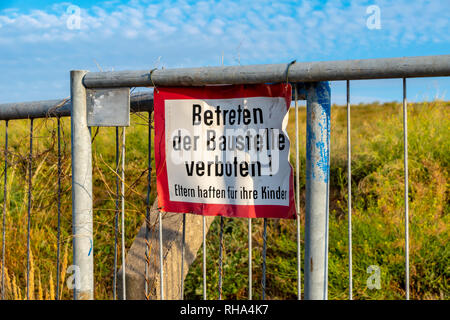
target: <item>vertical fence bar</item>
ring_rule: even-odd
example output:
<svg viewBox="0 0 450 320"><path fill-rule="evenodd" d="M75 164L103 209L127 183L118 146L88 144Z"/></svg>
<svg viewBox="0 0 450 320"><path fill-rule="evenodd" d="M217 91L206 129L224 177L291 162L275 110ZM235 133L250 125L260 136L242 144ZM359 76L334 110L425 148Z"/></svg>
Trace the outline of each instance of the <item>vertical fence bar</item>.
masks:
<svg viewBox="0 0 450 320"><path fill-rule="evenodd" d="M119 204L120 190L119 183L120 185L119 172L120 153L119 148L120 148L119 143L119 127L115 127L115 142L116 146L115 150L116 154L116 188L115 211L115 224L114 229L115 233L114 242L114 263L113 286L113 299L116 300L117 298L117 272L118 250L118 233L119 225L118 227L119 213Z"/></svg>
<svg viewBox="0 0 450 320"><path fill-rule="evenodd" d="M28 175L28 203L27 226L27 265L26 288L26 292L27 300L31 299L30 298L30 286L29 282L30 278L30 258L31 258L30 254L31 246L31 206L32 184L32 167L33 145L33 127L34 119L30 119L30 147L29 152Z"/></svg>
<svg viewBox="0 0 450 320"><path fill-rule="evenodd" d="M150 233L150 210L151 206L150 202L151 184L151 174L152 170L151 163L151 158L152 154L151 151L152 147L151 134L151 114L149 111L148 135L148 169L147 184L146 219L146 226L145 239L146 243L145 256L146 261L145 266L145 294L146 300L150 300L150 281L149 277L150 261L150 243L149 239Z"/></svg>
<svg viewBox="0 0 450 320"><path fill-rule="evenodd" d="M298 107L298 93L297 84L294 84L295 100L295 125L296 159L296 198L297 202L296 206L297 216L297 296L298 300L301 300L301 232L300 209L300 177L299 172L300 168L299 161L299 130Z"/></svg>
<svg viewBox="0 0 450 320"><path fill-rule="evenodd" d="M122 159L121 178L122 182L121 183L121 221L122 241L121 246L122 244L122 268L123 272L122 283L123 300L126 300L126 261L125 238L125 182L125 163L126 141L126 129L127 128L123 127L122 132Z"/></svg>
<svg viewBox="0 0 450 320"><path fill-rule="evenodd" d="M61 170L61 136L60 132L61 124L60 117L57 117L57 134L58 156L57 154L58 159L57 168L58 176L57 199L57 213L58 217L57 228L57 263L56 286L56 297L55 295L56 300L59 300L59 291L60 285L59 287L60 277L60 258L61 236Z"/></svg>
<svg viewBox="0 0 450 320"><path fill-rule="evenodd" d="M266 259L267 239L267 218L264 218L263 235L263 243L262 262L262 300L265 300L266 290Z"/></svg>
<svg viewBox="0 0 450 320"><path fill-rule="evenodd" d="M7 180L8 158L8 119L5 123L5 159L4 182L4 201L3 205L2 238L2 277L1 281L2 295L2 300L6 299L5 298L5 287L4 282L5 278L5 274L6 252L5 254L6 246L6 214L7 192Z"/></svg>
<svg viewBox="0 0 450 320"><path fill-rule="evenodd" d="M349 281L349 300L353 300L353 295L352 262L352 193L351 162L351 134L350 101L350 81L348 80L346 81L347 93L347 149L348 183L348 247Z"/></svg>
<svg viewBox="0 0 450 320"><path fill-rule="evenodd" d="M328 82L309 83L307 90L307 130L306 163L306 198L305 223L305 300L327 300L328 230L329 181L329 150L330 128L330 88Z"/></svg>
<svg viewBox="0 0 450 320"><path fill-rule="evenodd" d="M92 159L91 132L87 125L87 121L86 90L82 81L87 71L71 71L71 90L72 112L71 116L72 144L72 196L73 262L75 266L79 271L79 286L74 288L74 300L92 300L94 296L93 253L93 211L92 188Z"/></svg>
<svg viewBox="0 0 450 320"><path fill-rule="evenodd" d="M203 216L203 300L205 300L207 299L207 295L206 291L207 289L206 274L206 218L207 217Z"/></svg>
<svg viewBox="0 0 450 320"><path fill-rule="evenodd" d="M403 78L403 120L404 142L404 203L405 235L405 284L406 300L409 300L410 296L409 279L409 203L408 190L409 188L408 183L409 179L408 168L408 149L407 114L407 105L406 78Z"/></svg>
<svg viewBox="0 0 450 320"><path fill-rule="evenodd" d="M248 299L252 301L252 222L251 218L248 218L248 279L248 288L249 286Z"/></svg>
<svg viewBox="0 0 450 320"><path fill-rule="evenodd" d="M185 250L185 246L186 226L186 214L183 214L182 229L182 243L181 262L181 285L180 300L184 300L184 270Z"/></svg>
<svg viewBox="0 0 450 320"><path fill-rule="evenodd" d="M161 300L164 300L164 277L163 258L163 238L162 231L163 227L162 222L162 214L160 210L159 212L159 241L160 261L160 296Z"/></svg>
<svg viewBox="0 0 450 320"><path fill-rule="evenodd" d="M218 282L219 290L219 300L222 300L222 285L223 261L223 235L224 223L224 219L221 215L220 220L220 226L219 245L219 284Z"/></svg>

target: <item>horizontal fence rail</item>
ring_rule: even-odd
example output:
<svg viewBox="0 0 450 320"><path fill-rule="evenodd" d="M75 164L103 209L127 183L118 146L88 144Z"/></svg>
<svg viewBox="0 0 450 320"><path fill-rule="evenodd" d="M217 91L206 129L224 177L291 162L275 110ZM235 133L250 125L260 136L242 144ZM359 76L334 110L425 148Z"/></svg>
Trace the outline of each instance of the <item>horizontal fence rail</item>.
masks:
<svg viewBox="0 0 450 320"><path fill-rule="evenodd" d="M0 120L36 119L38 118L57 117L71 117L72 103L69 98L67 99L29 102L13 103L0 104ZM152 112L153 108L153 93L135 93L131 95L131 112Z"/></svg>
<svg viewBox="0 0 450 320"><path fill-rule="evenodd" d="M291 82L310 82L342 80L378 79L397 78L430 77L446 76L450 75L450 55L440 55L436 56L354 60L315 62L296 62L298 63L216 67L190 68L132 71L96 72L88 73L84 78L83 83L88 88L131 87L177 86L195 86L225 84L249 84L279 82L285 82L287 78Z"/></svg>
<svg viewBox="0 0 450 320"><path fill-rule="evenodd" d="M450 76L450 55L435 56L298 63L261 65L108 72L94 72L74 71L72 99L0 104L0 120L6 120L4 199L3 209L2 278L2 299L4 297L5 235L7 170L8 166L8 120L31 119L29 158L27 165L28 181L28 195L26 295L29 299L30 247L30 231L32 191L33 119L52 117L58 118L58 222L57 249L57 300L59 292L59 283L61 191L60 117L72 117L72 189L74 248L74 263L80 265L81 290L74 290L74 299L94 299L92 255L93 246L92 231L92 175L91 132L87 129L85 92L87 88L147 87L170 86L193 86L227 84L246 84L288 82L293 83L295 107L295 192L297 215L296 227L297 237L297 298L302 299L301 272L300 228L299 153L298 100L307 99L306 206L305 215L304 295L305 299L328 299L328 251L330 147L330 90L327 81L346 80L347 100L347 167L348 266L348 297L353 300L352 237L352 161L350 110L350 80L403 78L403 168L404 172L405 282L404 286L406 299L410 298L409 248L408 161L406 78ZM158 227L159 248L151 248L149 240L150 222L151 165L153 93L135 93L130 96L130 112L148 112L148 165L145 234L145 298L150 299L152 289L149 277L150 269L150 254L152 250L159 255L159 298L164 299L168 294L168 289L164 281L164 262L162 216L160 210L157 217ZM121 146L119 142L119 127L116 131L116 186L113 288L113 297L126 299L125 232L125 127L122 131ZM220 216L218 287L217 297L223 299L224 239L224 227L226 220ZM267 299L266 258L268 234L268 220L264 219L261 281L262 299ZM252 300L252 220L248 219L248 298ZM202 241L203 245L203 286L202 291L203 299L207 299L206 262L206 220L203 216ZM121 229L122 295L116 294L119 241L119 216ZM185 253L186 219L184 215L182 225L181 286L179 297L183 299L183 281ZM327 172L318 172L313 160L319 158L327 164ZM315 181L320 173L325 175L323 181ZM319 144L325 147L320 150L316 148ZM80 240L86 236L91 241ZM79 139L85 141L81 145Z"/></svg>

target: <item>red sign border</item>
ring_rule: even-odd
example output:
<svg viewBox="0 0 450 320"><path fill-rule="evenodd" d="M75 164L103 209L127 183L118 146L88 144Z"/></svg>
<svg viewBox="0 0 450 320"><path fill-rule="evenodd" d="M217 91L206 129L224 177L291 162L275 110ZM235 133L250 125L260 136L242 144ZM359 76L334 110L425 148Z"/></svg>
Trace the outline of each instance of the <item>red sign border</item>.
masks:
<svg viewBox="0 0 450 320"><path fill-rule="evenodd" d="M297 215L295 207L294 191L293 168L289 162L291 171L289 182L289 206L273 205L246 205L224 204L211 204L171 201L169 192L165 148L165 100L190 99L223 99L259 97L284 97L286 101L286 108L289 110L291 102L291 88L290 84L282 84L275 84L237 85L190 87L157 87L154 92L155 156L157 184L158 204L159 209L163 212L191 213L200 215L251 218L272 218L295 219Z"/></svg>

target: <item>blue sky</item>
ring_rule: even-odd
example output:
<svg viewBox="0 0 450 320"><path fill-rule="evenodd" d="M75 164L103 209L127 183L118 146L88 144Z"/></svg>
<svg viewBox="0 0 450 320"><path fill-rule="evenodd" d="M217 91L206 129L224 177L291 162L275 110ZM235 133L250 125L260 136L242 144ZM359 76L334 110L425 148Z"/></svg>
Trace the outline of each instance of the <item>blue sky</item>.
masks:
<svg viewBox="0 0 450 320"><path fill-rule="evenodd" d="M50 1L0 0L0 103L18 101L40 100L67 97L69 93L69 69L100 70L120 70L221 65L222 61L226 65L270 63L286 63L292 60L303 61L337 60L446 54L450 54L450 1L403 0L393 1L208 1L168 1L160 2L144 0L78 1ZM356 81L352 83L352 102L401 100L401 79L376 81ZM431 100L436 97L448 99L450 80L446 78L408 79L408 100ZM371 15L365 12L370 5L377 5L380 10L380 29L369 29L366 22ZM345 101L345 83L332 82L332 102L341 103ZM73 24L73 11L67 11L71 4L80 7L80 25Z"/></svg>

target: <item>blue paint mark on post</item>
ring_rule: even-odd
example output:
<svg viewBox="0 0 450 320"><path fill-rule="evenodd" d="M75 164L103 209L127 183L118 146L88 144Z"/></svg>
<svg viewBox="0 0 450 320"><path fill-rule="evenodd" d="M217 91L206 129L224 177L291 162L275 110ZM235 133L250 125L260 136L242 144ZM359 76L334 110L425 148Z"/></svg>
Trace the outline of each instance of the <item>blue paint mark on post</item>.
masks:
<svg viewBox="0 0 450 320"><path fill-rule="evenodd" d="M330 87L328 82L311 83L307 90L308 109L307 118L307 148L306 152L307 162L307 178L318 179L328 183L329 169L329 148L330 126ZM308 168L308 161L310 166Z"/></svg>
<svg viewBox="0 0 450 320"><path fill-rule="evenodd" d="M91 238L90 241L90 248L88 254L89 257L91 253L93 248L93 242Z"/></svg>
<svg viewBox="0 0 450 320"><path fill-rule="evenodd" d="M307 110L306 181L305 235L305 299L322 300L327 299L328 248L328 226L330 151L330 87L328 82L306 83Z"/></svg>

